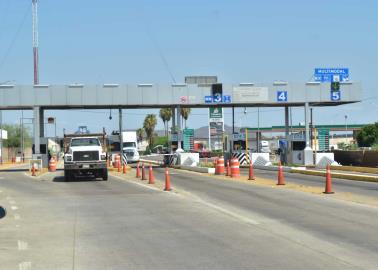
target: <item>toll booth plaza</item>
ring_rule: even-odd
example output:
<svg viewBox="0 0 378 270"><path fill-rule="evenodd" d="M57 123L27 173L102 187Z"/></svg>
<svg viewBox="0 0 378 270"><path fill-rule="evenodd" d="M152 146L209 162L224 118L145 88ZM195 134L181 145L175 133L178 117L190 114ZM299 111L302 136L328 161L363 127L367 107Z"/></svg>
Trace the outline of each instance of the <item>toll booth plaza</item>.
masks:
<svg viewBox="0 0 378 270"><path fill-rule="evenodd" d="M319 82L296 83L280 82L268 84L255 84L251 83L229 84L218 83L214 84L140 84L136 85L128 84L115 84L93 85L76 84L64 85L0 85L0 110L33 110L34 120L34 131L35 159L45 159L46 153L41 152L41 143L44 137L44 110L93 109L130 109L170 107L177 112L172 122L177 121L177 130L181 130L179 107L202 108L217 106L222 107L285 107L285 114L282 119L285 124L285 136L289 142L289 107L305 107L305 134L304 165L314 164L313 151L310 146L310 131L309 127L310 107L342 105L361 101L362 95L361 83L348 81L323 83Z"/></svg>

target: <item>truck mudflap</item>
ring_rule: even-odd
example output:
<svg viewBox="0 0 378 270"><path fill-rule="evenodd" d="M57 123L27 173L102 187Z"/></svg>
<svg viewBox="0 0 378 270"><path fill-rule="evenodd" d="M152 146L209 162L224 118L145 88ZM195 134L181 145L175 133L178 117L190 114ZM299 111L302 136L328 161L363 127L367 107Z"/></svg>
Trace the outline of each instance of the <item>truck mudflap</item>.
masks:
<svg viewBox="0 0 378 270"><path fill-rule="evenodd" d="M74 162L76 163L65 163L64 165L64 169L67 170L89 170L106 169L107 167L107 166L106 162L96 163L80 163Z"/></svg>

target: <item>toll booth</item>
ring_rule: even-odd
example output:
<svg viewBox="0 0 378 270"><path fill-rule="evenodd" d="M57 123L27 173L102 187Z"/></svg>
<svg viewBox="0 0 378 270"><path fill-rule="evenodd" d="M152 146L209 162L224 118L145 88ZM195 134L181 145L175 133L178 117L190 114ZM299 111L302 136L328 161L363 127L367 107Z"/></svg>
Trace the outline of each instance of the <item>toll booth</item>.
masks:
<svg viewBox="0 0 378 270"><path fill-rule="evenodd" d="M305 153L304 151L306 147L305 133L304 132L300 132L298 133L294 133L289 136L289 140L287 144L288 145L287 158L288 163L303 165L304 165L304 157Z"/></svg>
<svg viewBox="0 0 378 270"><path fill-rule="evenodd" d="M57 138L51 138L43 137L45 138L40 138L40 154L35 154L34 148L33 144L32 150L33 152L32 159L37 160L42 160L42 166L46 168L48 165L50 159L53 155L59 159L60 158L61 148L60 141L57 140Z"/></svg>

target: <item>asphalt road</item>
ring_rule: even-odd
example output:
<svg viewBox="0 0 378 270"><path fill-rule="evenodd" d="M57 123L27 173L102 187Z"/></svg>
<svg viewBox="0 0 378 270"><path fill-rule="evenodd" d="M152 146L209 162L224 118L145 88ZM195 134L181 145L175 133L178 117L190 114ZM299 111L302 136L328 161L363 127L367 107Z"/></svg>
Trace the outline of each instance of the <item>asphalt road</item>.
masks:
<svg viewBox="0 0 378 270"><path fill-rule="evenodd" d="M7 216L0 220L0 269L375 269L378 264L378 210L374 208L339 202L290 191L259 187L214 180L196 175L178 172L172 174L172 185L178 192L165 192L143 183L111 177L108 181L81 180L64 182L60 172L33 179L22 172L0 172L0 204L7 209ZM162 169L158 169L157 177L162 179Z"/></svg>
<svg viewBox="0 0 378 270"><path fill-rule="evenodd" d="M372 182L355 181L346 179L332 178L333 190L341 192L350 192L355 194L374 197L378 197L378 183ZM319 176L315 176L307 175L292 173L284 173L286 182L290 183L289 182L298 184L314 186L319 187L325 187L325 177ZM255 176L264 178L268 179L277 180L277 172L265 170L254 169ZM247 168L241 168L241 174L247 176L249 169Z"/></svg>

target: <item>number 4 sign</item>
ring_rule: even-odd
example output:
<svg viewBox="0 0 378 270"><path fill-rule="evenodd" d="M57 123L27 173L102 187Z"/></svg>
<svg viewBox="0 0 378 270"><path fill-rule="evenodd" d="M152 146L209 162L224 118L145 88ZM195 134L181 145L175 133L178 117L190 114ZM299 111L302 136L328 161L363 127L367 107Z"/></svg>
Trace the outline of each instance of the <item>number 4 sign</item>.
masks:
<svg viewBox="0 0 378 270"><path fill-rule="evenodd" d="M277 91L277 101L280 102L287 102L288 100L288 95L287 91Z"/></svg>

